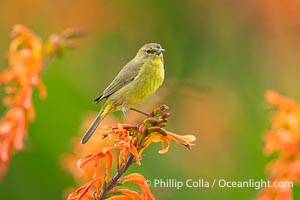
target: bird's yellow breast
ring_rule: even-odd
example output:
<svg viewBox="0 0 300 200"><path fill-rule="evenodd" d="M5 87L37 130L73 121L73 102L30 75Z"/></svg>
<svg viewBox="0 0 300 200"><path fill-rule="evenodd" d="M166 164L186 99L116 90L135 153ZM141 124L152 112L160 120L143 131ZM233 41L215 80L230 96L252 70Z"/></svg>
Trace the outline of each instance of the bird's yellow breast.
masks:
<svg viewBox="0 0 300 200"><path fill-rule="evenodd" d="M154 92L160 87L163 82L164 78L164 68L162 58L158 56L155 56L157 57L150 62L144 64L141 68L139 75L141 77L137 77L137 83L143 85L142 89L146 90L146 94L148 91L150 94Z"/></svg>

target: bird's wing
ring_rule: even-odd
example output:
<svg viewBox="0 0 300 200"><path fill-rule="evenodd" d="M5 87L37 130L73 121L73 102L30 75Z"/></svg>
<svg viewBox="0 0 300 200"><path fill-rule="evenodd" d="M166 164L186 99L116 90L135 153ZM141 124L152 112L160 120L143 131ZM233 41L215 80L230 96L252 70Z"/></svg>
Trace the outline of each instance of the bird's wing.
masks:
<svg viewBox="0 0 300 200"><path fill-rule="evenodd" d="M138 74L140 69L143 64L143 62L141 61L136 61L136 59L133 59L122 68L122 69L110 84L104 91L101 96L100 96L96 99L93 101L96 103L100 102L103 99L108 97L123 87L129 83L134 80L134 79Z"/></svg>

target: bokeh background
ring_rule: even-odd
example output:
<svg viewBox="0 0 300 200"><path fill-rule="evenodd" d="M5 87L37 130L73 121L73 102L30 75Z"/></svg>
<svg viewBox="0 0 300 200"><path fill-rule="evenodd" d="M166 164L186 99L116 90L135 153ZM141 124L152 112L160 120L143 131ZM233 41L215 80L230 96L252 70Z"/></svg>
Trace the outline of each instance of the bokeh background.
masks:
<svg viewBox="0 0 300 200"><path fill-rule="evenodd" d="M80 129L82 120L87 116L100 108L91 102L110 82L123 65L132 58L139 47L148 42L159 42L166 49L165 58L166 80L164 86L152 97L158 105L163 102L170 106L172 115L168 129L181 134L193 134L197 136L196 146L190 151L180 145L172 145L168 154L162 155L157 154L160 144L154 145L149 149L141 167L133 167L131 171L138 171L150 180L159 179L176 179L180 181L204 179L210 182L215 179L238 180L256 180L265 179L264 168L270 158L263 156L263 132L269 128L269 109L264 100L264 92L268 89L274 89L281 93L300 100L299 68L300 60L300 1L294 0L277 1L269 0L217 0L207 1L189 0L185 1L165 0L142 1L138 0L125 1L93 0L64 0L60 1L34 0L0 0L0 71L7 65L6 55L10 41L9 34L14 24L18 23L27 26L45 39L52 33L59 32L68 27L79 26L88 30L88 35L79 41L79 46L73 51L68 51L62 59L54 59L48 64L43 76L49 95L46 100L40 100L37 94L33 95L36 108L36 120L29 128L29 134L24 151L16 153L12 159L10 167L0 184L0 199L12 200L19 199L42 199L46 200L63 199L65 189L76 185L71 175L62 169L61 164L62 155L72 149L72 142L74 138L85 133ZM184 188L177 190L173 188L151 188L158 199L253 199L258 191L253 188ZM6 111L0 107L1 115ZM4 96L2 87L0 95ZM296 191L295 197L299 197Z"/></svg>

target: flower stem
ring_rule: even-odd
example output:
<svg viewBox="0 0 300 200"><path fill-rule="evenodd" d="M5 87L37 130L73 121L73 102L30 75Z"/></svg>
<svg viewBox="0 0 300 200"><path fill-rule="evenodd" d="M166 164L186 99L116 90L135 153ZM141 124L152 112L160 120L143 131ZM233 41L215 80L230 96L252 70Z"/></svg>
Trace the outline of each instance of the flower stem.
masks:
<svg viewBox="0 0 300 200"><path fill-rule="evenodd" d="M131 154L130 154L127 159L126 165L124 167L120 168L119 169L115 175L109 182L107 186L104 185L104 188L102 189L100 194L99 197L100 200L104 200L105 197L107 192L109 192L115 185L119 179L125 172L132 163L134 158L135 157Z"/></svg>

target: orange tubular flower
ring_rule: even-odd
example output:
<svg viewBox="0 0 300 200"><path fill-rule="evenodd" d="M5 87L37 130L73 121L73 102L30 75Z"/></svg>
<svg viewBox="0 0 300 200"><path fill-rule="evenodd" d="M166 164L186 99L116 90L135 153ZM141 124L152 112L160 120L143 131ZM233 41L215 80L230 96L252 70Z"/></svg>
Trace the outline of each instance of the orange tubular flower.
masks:
<svg viewBox="0 0 300 200"><path fill-rule="evenodd" d="M267 154L278 153L279 157L268 164L266 170L271 184L284 181L289 182L300 182L300 152L299 148L300 144L300 104L293 100L283 96L274 91L268 91L266 94L266 99L268 103L276 108L276 110L271 121L272 125L271 129L265 133L265 145L264 152ZM284 187L267 187L262 190L256 198L260 200L277 199L284 199L286 200L293 199L292 188L291 184Z"/></svg>
<svg viewBox="0 0 300 200"><path fill-rule="evenodd" d="M94 179L85 185L76 190L76 191L68 196L68 200L75 200L79 199L84 200L92 199L92 197L88 192L94 185L96 189L96 190L94 194L97 195L99 195L99 191L102 185L101 177L100 179L99 177Z"/></svg>
<svg viewBox="0 0 300 200"><path fill-rule="evenodd" d="M166 131L164 128L167 124L170 113L167 112L168 108L165 104L154 110L143 122L142 124L136 126L125 124L119 124L111 126L104 126L100 132L103 138L109 138L112 142L112 146L107 146L101 149L98 153L87 156L77 162L77 166L82 167L89 162L95 163L97 167L99 158L104 158L106 154L114 157L115 154L109 152L118 150L119 154L115 159L117 160L117 167L116 174L111 178L109 178L109 173L111 165L111 157L108 159L105 172L93 178L97 178L102 177L102 185L99 193L99 187L94 190L87 186L93 185L92 181L69 195L69 200L76 199L80 200L84 197L88 197L101 200L106 198L110 200L118 199L151 200L155 199L148 186L145 177L138 173L133 173L123 177L123 175L131 164L136 163L137 165L141 165L142 153L152 142L162 142L162 148L158 153L165 153L169 150L171 141L179 142L181 143L190 149L196 139L194 135L186 135L182 136ZM141 191L139 192L119 187L129 182L134 183L140 187ZM164 148L164 142L167 142L168 146Z"/></svg>
<svg viewBox="0 0 300 200"><path fill-rule="evenodd" d="M122 188L118 188L120 189L112 190L110 192L111 194L120 193L124 194L127 199L134 200L142 200L142 199L141 195L137 192L132 190ZM112 198L117 196L118 195L112 197ZM108 199L110 199L109 197Z"/></svg>
<svg viewBox="0 0 300 200"><path fill-rule="evenodd" d="M64 37L64 33L60 38L60 43L55 43L51 40L47 41L46 45L48 50L45 52L43 43L41 39L29 29L21 25L15 25L11 34L13 39L11 42L8 54L8 66L4 71L0 73L0 85L4 85L6 95L3 101L4 106L7 107L7 111L0 121L0 178L6 170L8 166L10 158L14 149L19 150L23 149L23 140L27 133L28 124L33 121L35 117L35 112L32 97L33 88L37 86L41 98L46 98L47 94L45 86L41 80L40 75L44 67L44 62L57 52L57 48L61 51L67 47L73 47L63 44L67 42L73 42ZM78 32L74 33L75 36Z"/></svg>
<svg viewBox="0 0 300 200"><path fill-rule="evenodd" d="M88 155L78 161L76 164L77 167L81 168L85 166L87 164L94 161L94 166L95 168L94 177L98 176L96 174L96 168L97 168L99 164L100 158L104 158L103 159L105 163L105 169L106 173L104 174L108 175L110 168L111 170L112 162L112 155L110 151L106 151L104 152L100 152L93 154Z"/></svg>
<svg viewBox="0 0 300 200"><path fill-rule="evenodd" d="M154 200L155 198L151 192L149 187L147 183L147 181L144 176L138 173L133 173L126 176L121 179L120 178L120 183L124 184L125 183L131 182L137 185L141 188L141 200L145 199L150 200ZM123 192L125 191L122 192L125 194L127 194Z"/></svg>
<svg viewBox="0 0 300 200"><path fill-rule="evenodd" d="M132 200L130 197L122 195L116 195L111 197L110 197L105 200Z"/></svg>
<svg viewBox="0 0 300 200"><path fill-rule="evenodd" d="M157 153L163 154L167 153L169 150L171 141L175 141L177 143L181 143L188 148L191 149L191 146L195 144L191 144L191 142L195 141L196 139L194 135L178 135L171 132L166 131L165 134L167 135L163 135L160 133L155 133L151 134L149 138L145 141L144 146L140 152L140 154L142 153L144 149L145 149L153 142L161 142L161 145L162 149ZM167 147L166 148L164 144L165 142L167 143Z"/></svg>

